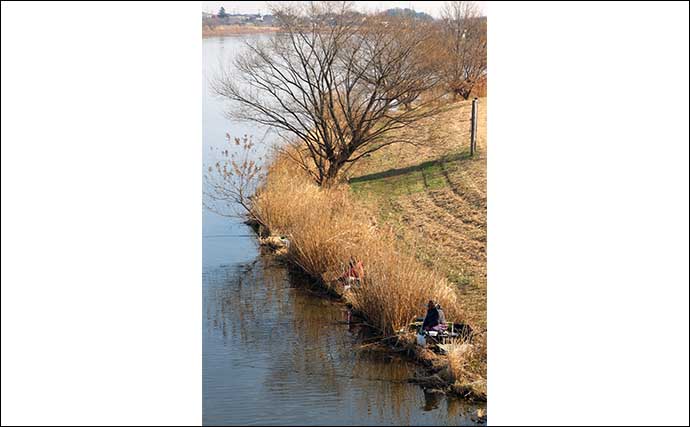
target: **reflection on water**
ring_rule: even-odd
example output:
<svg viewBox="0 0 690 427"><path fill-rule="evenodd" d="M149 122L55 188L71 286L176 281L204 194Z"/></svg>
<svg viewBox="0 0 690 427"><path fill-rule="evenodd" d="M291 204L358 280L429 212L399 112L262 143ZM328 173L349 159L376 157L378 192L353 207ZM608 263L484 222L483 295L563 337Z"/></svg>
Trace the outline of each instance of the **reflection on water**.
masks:
<svg viewBox="0 0 690 427"><path fill-rule="evenodd" d="M459 400L450 400L438 395L426 394L418 387L407 383L415 368L404 361L357 349L363 332L346 324L343 305L312 294L271 257L260 256L253 262L204 271L203 414L205 424L324 424L472 424L476 409Z"/></svg>
<svg viewBox="0 0 690 427"><path fill-rule="evenodd" d="M203 219L203 425L238 424L348 424L422 424L461 425L475 423L478 407L459 400L425 393L417 386L407 383L415 368L402 360L359 349L363 331L347 325L342 305L313 294L271 257L259 255L258 246L249 228L237 219L225 218L204 210ZM241 50L242 38L209 38L203 40L203 127L204 161L210 161L210 147L222 144L226 132L236 135L261 135L264 131L250 125L230 122L223 115L224 105L209 93L207 79L219 62L226 62Z"/></svg>

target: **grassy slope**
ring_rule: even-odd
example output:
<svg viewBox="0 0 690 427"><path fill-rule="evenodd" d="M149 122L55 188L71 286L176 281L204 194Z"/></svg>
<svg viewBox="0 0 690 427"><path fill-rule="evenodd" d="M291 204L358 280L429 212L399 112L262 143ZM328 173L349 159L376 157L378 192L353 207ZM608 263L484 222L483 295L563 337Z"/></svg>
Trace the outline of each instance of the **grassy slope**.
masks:
<svg viewBox="0 0 690 427"><path fill-rule="evenodd" d="M350 184L354 194L377 212L379 221L393 228L403 244L428 266L438 270L457 286L461 296L463 308L469 321L485 330L486 321L486 98L481 98L479 103L478 150L474 157L469 157L469 137L471 101L457 102L457 107L427 122L415 137L420 145L395 145L384 148L358 163L350 172Z"/></svg>

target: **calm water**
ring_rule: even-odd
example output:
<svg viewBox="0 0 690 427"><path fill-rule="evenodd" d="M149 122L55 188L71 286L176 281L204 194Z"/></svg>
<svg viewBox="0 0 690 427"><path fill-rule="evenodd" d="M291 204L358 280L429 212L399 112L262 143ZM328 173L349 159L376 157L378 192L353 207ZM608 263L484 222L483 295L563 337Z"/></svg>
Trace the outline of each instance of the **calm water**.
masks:
<svg viewBox="0 0 690 427"><path fill-rule="evenodd" d="M203 217L203 425L238 424L283 424L316 425L320 424L379 425L405 424L464 425L475 424L477 407L456 399L437 398L406 382L414 374L414 365L361 349L362 332L344 323L345 314L341 304L317 296L269 255L261 255L255 239L248 228L238 220L222 217L205 210ZM208 92L207 79L217 66L241 50L242 38L203 39L203 137L205 162L213 161L210 146L220 147L227 132L236 137L245 134L262 135L266 131L246 124L233 123L223 117L223 104Z"/></svg>

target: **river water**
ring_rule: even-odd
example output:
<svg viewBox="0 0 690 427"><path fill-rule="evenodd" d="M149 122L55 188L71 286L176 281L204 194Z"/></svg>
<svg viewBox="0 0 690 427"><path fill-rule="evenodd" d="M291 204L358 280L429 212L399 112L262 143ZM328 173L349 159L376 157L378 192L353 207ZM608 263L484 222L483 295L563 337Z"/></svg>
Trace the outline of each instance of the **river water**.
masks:
<svg viewBox="0 0 690 427"><path fill-rule="evenodd" d="M367 350L360 330L346 324L344 308L338 303L318 295L271 256L262 254L250 229L239 220L221 216L203 209L203 271L202 278L203 300L203 425L247 424L270 425L280 424L307 425L472 425L478 422L477 411L484 406L470 405L463 401L427 394L419 387L406 382L414 373L414 366L400 359ZM209 92L208 81L219 66L242 50L243 36L203 39L203 144L205 165L214 162L212 147L223 146L225 134L262 136L266 130L252 125L231 122L222 114L226 106Z"/></svg>

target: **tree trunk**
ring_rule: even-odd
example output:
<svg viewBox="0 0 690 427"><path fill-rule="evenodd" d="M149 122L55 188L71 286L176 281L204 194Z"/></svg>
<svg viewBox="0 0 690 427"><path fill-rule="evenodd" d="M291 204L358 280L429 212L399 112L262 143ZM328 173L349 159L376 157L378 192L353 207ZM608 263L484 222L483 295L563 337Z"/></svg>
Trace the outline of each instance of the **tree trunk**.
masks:
<svg viewBox="0 0 690 427"><path fill-rule="evenodd" d="M326 187L331 185L336 182L339 173L347 161L345 161L349 156L349 155L343 159L335 160L331 162L326 173L322 182L320 185Z"/></svg>

